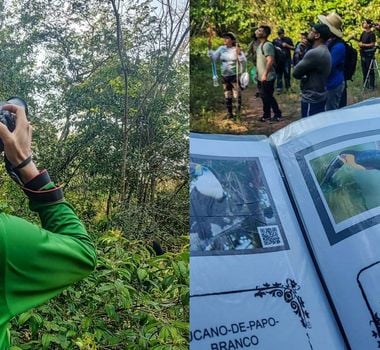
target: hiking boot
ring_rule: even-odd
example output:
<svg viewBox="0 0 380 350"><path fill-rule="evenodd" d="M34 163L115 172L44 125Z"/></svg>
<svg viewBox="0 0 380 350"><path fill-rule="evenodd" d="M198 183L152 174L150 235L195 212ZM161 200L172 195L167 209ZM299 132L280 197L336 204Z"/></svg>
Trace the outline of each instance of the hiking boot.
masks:
<svg viewBox="0 0 380 350"><path fill-rule="evenodd" d="M270 121L270 118L261 117L259 120L259 121L263 122Z"/></svg>
<svg viewBox="0 0 380 350"><path fill-rule="evenodd" d="M272 120L278 122L283 120L282 116L274 116Z"/></svg>

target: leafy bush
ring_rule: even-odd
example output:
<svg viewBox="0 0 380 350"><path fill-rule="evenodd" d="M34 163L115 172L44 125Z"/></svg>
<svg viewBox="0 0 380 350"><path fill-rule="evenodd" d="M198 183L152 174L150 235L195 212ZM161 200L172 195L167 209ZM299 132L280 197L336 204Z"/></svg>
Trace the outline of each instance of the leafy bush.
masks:
<svg viewBox="0 0 380 350"><path fill-rule="evenodd" d="M133 350L152 349L180 350L188 348L189 278L188 262L189 256L186 236L176 238L184 248L179 253L167 253L156 257L143 241L128 241L119 230L111 230L97 237L98 264L96 271L83 281L69 288L56 298L38 308L22 314L12 322L11 336L13 341L12 350L27 349L80 349L84 350L107 349Z"/></svg>

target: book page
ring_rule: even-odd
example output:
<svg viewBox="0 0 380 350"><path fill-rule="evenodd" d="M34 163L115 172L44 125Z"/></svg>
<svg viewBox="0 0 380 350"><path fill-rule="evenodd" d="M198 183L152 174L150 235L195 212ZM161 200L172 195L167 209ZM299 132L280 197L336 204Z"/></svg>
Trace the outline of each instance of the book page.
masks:
<svg viewBox="0 0 380 350"><path fill-rule="evenodd" d="M190 145L190 196L191 200L190 219L190 346L191 350L204 349L214 350L247 348L284 349L345 349L343 341L321 286L289 200L275 159L267 139L246 136L208 135L191 134Z"/></svg>

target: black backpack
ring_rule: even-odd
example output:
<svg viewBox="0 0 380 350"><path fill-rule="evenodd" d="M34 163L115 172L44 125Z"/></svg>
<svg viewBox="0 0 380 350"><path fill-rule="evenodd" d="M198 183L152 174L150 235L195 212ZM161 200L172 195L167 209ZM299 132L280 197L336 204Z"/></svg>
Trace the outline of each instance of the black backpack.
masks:
<svg viewBox="0 0 380 350"><path fill-rule="evenodd" d="M275 45L274 44L275 52L275 61L277 66L282 66L285 62L287 57L285 51L279 47Z"/></svg>
<svg viewBox="0 0 380 350"><path fill-rule="evenodd" d="M340 39L336 39L329 45L329 49L331 52L332 47L336 44L340 42L344 44L345 48L345 58L343 70L344 74L345 80L353 80L353 76L356 70L357 61L358 59L358 55L357 50L352 47L351 43L348 43Z"/></svg>
<svg viewBox="0 0 380 350"><path fill-rule="evenodd" d="M265 44L265 43L269 42L270 43L274 46L275 55L274 56L274 61L273 66L275 69L280 66L283 65L286 60L286 53L280 47L276 46L273 42L267 41L265 41L261 46L261 51L264 56L264 52L263 48Z"/></svg>
<svg viewBox="0 0 380 350"><path fill-rule="evenodd" d="M277 39L272 42L274 46L275 50L275 59L277 66L283 66L285 63L287 58L286 51L280 46L279 46L275 44Z"/></svg>

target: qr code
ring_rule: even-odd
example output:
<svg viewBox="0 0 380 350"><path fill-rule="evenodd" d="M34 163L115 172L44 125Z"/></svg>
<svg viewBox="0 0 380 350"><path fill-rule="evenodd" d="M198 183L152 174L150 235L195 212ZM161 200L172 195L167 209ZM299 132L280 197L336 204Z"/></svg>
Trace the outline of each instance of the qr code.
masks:
<svg viewBox="0 0 380 350"><path fill-rule="evenodd" d="M282 246L283 245L283 241L280 232L279 228L276 224L272 226L265 226L257 227L260 238L263 248L272 247Z"/></svg>

